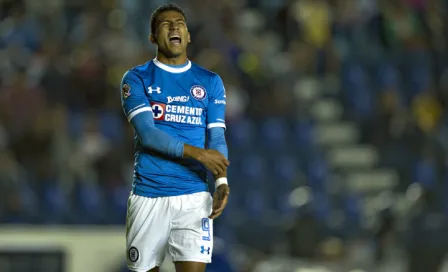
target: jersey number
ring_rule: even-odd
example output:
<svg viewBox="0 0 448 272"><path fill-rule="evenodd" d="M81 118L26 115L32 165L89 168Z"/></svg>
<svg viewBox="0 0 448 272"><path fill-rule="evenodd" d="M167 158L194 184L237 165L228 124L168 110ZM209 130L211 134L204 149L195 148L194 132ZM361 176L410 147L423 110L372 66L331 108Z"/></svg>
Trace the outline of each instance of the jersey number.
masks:
<svg viewBox="0 0 448 272"><path fill-rule="evenodd" d="M207 232L207 236L203 236L202 239L202 240L206 241L210 241L211 240L210 227L210 222L208 218L203 218L202 221L202 230L205 232Z"/></svg>

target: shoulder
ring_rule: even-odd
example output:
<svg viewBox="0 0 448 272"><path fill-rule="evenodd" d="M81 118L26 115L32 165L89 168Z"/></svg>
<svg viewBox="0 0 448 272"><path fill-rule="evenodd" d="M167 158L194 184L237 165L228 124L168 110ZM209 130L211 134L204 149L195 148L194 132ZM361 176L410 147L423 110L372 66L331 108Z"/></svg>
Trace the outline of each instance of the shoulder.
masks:
<svg viewBox="0 0 448 272"><path fill-rule="evenodd" d="M218 83L222 84L222 80L220 76L216 73L209 70L195 63L191 62L192 66L191 67L191 71L208 83L209 85L213 86L217 84Z"/></svg>
<svg viewBox="0 0 448 272"><path fill-rule="evenodd" d="M148 72L151 68L153 65L153 64L152 60L142 64L138 65L131 68L125 72L123 77L133 77L144 78L146 75L147 77Z"/></svg>

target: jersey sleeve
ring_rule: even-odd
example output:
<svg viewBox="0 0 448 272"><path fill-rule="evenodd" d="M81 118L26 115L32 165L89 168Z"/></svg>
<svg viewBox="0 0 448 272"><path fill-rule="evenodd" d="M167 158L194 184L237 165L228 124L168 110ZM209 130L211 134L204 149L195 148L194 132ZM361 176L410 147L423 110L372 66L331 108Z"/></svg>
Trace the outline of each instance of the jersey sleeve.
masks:
<svg viewBox="0 0 448 272"><path fill-rule="evenodd" d="M163 131L158 129L154 126L154 121L151 107L145 93L145 89L141 78L132 71L128 71L124 76L121 83L121 89L122 93L121 97L122 107L127 118L134 128L143 147L154 150L163 154L178 158L183 158L184 145L181 141L172 137Z"/></svg>
<svg viewBox="0 0 448 272"><path fill-rule="evenodd" d="M207 148L216 150L219 152L227 158L228 158L228 149L225 137L225 129L220 127L215 127L208 130L208 138L207 136L208 141Z"/></svg>
<svg viewBox="0 0 448 272"><path fill-rule="evenodd" d="M137 115L143 112L152 112L152 109L148 100L146 96L145 91L144 85L140 77L132 71L129 71L124 74L121 84L121 102L124 113L129 122Z"/></svg>
<svg viewBox="0 0 448 272"><path fill-rule="evenodd" d="M207 120L207 129L218 127L226 128L225 122L226 100L225 87L220 76L216 75L213 80L212 85L213 87L208 107Z"/></svg>

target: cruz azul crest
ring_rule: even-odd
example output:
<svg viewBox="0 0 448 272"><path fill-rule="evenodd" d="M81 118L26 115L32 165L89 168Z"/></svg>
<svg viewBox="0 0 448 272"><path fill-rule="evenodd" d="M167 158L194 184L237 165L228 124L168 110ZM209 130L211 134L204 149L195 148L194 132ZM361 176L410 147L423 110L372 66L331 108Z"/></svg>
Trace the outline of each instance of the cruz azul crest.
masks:
<svg viewBox="0 0 448 272"><path fill-rule="evenodd" d="M192 87L191 88L190 92L194 99L201 101L206 97L206 91L204 87L197 85L196 85Z"/></svg>

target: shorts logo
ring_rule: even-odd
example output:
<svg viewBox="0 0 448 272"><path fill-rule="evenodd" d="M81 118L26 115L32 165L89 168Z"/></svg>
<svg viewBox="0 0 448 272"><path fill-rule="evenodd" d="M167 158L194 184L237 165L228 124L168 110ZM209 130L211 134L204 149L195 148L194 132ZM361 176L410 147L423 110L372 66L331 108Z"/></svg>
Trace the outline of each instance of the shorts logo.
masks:
<svg viewBox="0 0 448 272"><path fill-rule="evenodd" d="M151 104L153 115L154 120L163 120L164 118L165 113L166 105L161 103L157 103L151 102Z"/></svg>
<svg viewBox="0 0 448 272"><path fill-rule="evenodd" d="M131 94L130 90L131 90L130 86L128 84L124 84L122 87L122 91L123 99L127 99Z"/></svg>
<svg viewBox="0 0 448 272"><path fill-rule="evenodd" d="M193 97L197 100L201 101L205 99L206 95L206 90L202 86L196 85L192 87L191 86L190 92Z"/></svg>
<svg viewBox="0 0 448 272"><path fill-rule="evenodd" d="M201 254L203 254L207 253L207 255L210 255L210 247L205 248L205 246L201 246L201 252L200 250Z"/></svg>
<svg viewBox="0 0 448 272"><path fill-rule="evenodd" d="M131 262L136 262L139 258L139 252L137 248L135 247L130 247L128 251L128 257Z"/></svg>

